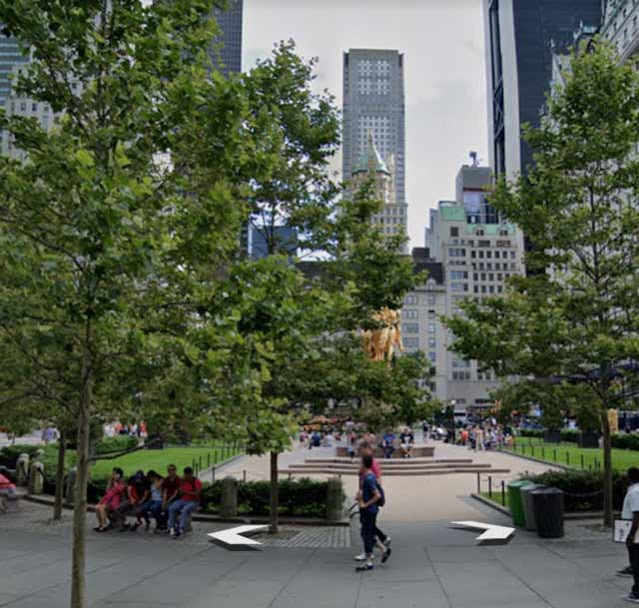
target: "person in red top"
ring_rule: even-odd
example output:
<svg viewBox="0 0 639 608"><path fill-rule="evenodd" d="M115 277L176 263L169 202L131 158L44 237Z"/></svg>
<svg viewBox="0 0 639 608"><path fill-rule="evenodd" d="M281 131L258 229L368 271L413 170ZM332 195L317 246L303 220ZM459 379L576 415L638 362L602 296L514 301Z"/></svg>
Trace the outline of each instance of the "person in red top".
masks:
<svg viewBox="0 0 639 608"><path fill-rule="evenodd" d="M16 486L7 477L0 473L0 495L10 499L14 498L16 495Z"/></svg>
<svg viewBox="0 0 639 608"><path fill-rule="evenodd" d="M168 526L170 535L179 538L187 528L191 514L196 511L199 505L202 488L202 484L199 479L195 478L191 467L186 467L179 486L179 499L171 504L168 511L169 515ZM177 521L179 515L179 523Z"/></svg>
<svg viewBox="0 0 639 608"><path fill-rule="evenodd" d="M109 515L115 514L120 506L125 490L125 485L123 479L123 472L121 468L117 467L113 469L111 477L108 483L106 493L100 501L96 509L96 516L98 525L94 530L98 532L102 532L110 528L109 519Z"/></svg>
<svg viewBox="0 0 639 608"><path fill-rule="evenodd" d="M382 474L381 466L378 461L374 456L374 446L364 441L361 445L361 456L371 456L372 460L371 462L370 471L374 474L378 484L381 486ZM375 523L374 532L377 541L377 545L382 553L382 562L386 561L390 555L391 551L390 547L391 537L383 533ZM366 472L362 465L359 472L359 489L355 500L359 503L362 496L362 485ZM367 557L365 552L356 556L354 560L361 561L365 561Z"/></svg>

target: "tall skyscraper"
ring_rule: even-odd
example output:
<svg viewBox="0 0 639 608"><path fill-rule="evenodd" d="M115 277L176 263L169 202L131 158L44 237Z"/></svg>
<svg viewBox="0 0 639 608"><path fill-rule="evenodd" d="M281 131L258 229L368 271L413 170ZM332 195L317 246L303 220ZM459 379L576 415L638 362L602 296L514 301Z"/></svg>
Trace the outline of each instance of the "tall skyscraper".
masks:
<svg viewBox="0 0 639 608"><path fill-rule="evenodd" d="M243 22L243 0L229 0L226 11L215 10L215 17L221 30L221 34L218 40L216 40L212 53L212 61L225 76L227 76L232 73L240 73L242 69L242 44Z"/></svg>
<svg viewBox="0 0 639 608"><path fill-rule="evenodd" d="M403 54L395 50L351 49L343 56L343 180L349 180L367 150L369 134L371 134L376 148L385 161L394 164L395 199L398 205L406 205L405 184L405 119Z"/></svg>
<svg viewBox="0 0 639 608"><path fill-rule="evenodd" d="M28 57L21 54L19 43L15 37L8 37L0 33L0 108L5 109L7 101L11 94L11 79L14 67L28 62ZM3 134L0 130L0 148L2 145L2 140Z"/></svg>
<svg viewBox="0 0 639 608"><path fill-rule="evenodd" d="M487 63L490 165L497 174L523 172L532 161L532 153L521 137L521 127L525 122L537 127L551 77L553 47L574 43L574 34L583 26L599 26L602 18L602 0L484 0L484 9Z"/></svg>

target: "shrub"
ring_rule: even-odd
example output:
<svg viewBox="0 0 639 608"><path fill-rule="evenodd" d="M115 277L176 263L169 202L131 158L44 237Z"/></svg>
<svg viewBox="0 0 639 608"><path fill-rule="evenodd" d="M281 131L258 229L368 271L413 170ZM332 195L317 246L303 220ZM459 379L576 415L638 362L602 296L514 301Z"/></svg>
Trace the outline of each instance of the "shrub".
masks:
<svg viewBox="0 0 639 608"><path fill-rule="evenodd" d="M139 444L139 440L136 436L122 435L112 437L105 437L96 443L96 454L105 454L126 451L134 448Z"/></svg>
<svg viewBox="0 0 639 608"><path fill-rule="evenodd" d="M639 450L639 434L613 433L611 439L612 443L612 447L616 448L632 450Z"/></svg>
<svg viewBox="0 0 639 608"><path fill-rule="evenodd" d="M327 482L302 478L293 480L280 480L279 485L279 506L278 513L289 516L325 517L326 508ZM270 481L251 481L238 484L238 510L255 515L268 515L270 502ZM211 484L206 484L203 491L202 504L203 511L213 512L217 510L221 496L221 479Z"/></svg>
<svg viewBox="0 0 639 608"><path fill-rule="evenodd" d="M564 493L564 505L565 511L595 511L603 509L603 471L596 471L565 470L567 471L549 471L533 476L526 476L530 481L551 487L561 489ZM617 472L613 472L613 509L621 509L627 485L626 477Z"/></svg>
<svg viewBox="0 0 639 608"><path fill-rule="evenodd" d="M42 446L36 445L31 445L15 444L17 445L4 446L0 451L0 457L4 462L0 463L9 468L15 468L16 461L21 454L25 453L32 457L38 450L42 449Z"/></svg>
<svg viewBox="0 0 639 608"><path fill-rule="evenodd" d="M524 437L543 438L544 434L544 429L520 429L518 432L519 436Z"/></svg>
<svg viewBox="0 0 639 608"><path fill-rule="evenodd" d="M576 429L561 429L560 432L561 441L574 443L578 443L581 436L581 432Z"/></svg>

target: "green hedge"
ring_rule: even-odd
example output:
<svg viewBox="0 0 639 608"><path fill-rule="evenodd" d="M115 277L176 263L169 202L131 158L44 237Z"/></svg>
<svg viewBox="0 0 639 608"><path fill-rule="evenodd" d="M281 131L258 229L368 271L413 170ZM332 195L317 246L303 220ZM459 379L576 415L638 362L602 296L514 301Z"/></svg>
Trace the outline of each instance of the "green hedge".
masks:
<svg viewBox="0 0 639 608"><path fill-rule="evenodd" d="M603 471L567 470L565 471L550 471L534 476L525 476L531 481L551 487L559 488L564 492L564 507L567 512L599 511L603 509ZM621 509L627 485L626 476L613 471L613 509Z"/></svg>
<svg viewBox="0 0 639 608"><path fill-rule="evenodd" d="M544 434L544 429L518 429L518 436L524 437L543 438Z"/></svg>
<svg viewBox="0 0 639 608"><path fill-rule="evenodd" d="M581 436L581 431L574 429L561 429L560 432L561 440L565 442L578 443Z"/></svg>
<svg viewBox="0 0 639 608"><path fill-rule="evenodd" d="M124 451L136 448L139 442L139 438L135 436L123 435L112 437L103 437L96 445L96 454L104 454Z"/></svg>
<svg viewBox="0 0 639 608"><path fill-rule="evenodd" d="M613 433L611 439L613 448L625 449L632 450L639 450L639 434Z"/></svg>
<svg viewBox="0 0 639 608"><path fill-rule="evenodd" d="M278 513L289 516L325 517L327 492L327 482L305 478L284 480L279 481L279 506ZM254 515L268 515L270 502L270 481L250 481L238 483L238 508L241 512ZM221 494L221 479L211 484L205 484L202 501L202 511L207 512L216 512L219 506Z"/></svg>

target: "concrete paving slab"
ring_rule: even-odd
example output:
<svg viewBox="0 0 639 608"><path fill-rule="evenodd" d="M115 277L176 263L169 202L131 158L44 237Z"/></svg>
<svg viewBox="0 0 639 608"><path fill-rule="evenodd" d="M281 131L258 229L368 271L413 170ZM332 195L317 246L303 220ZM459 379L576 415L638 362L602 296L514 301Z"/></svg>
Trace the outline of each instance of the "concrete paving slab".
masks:
<svg viewBox="0 0 639 608"><path fill-rule="evenodd" d="M284 585L281 581L226 580L222 580L209 588L197 598L182 605L187 608L269 608L282 590Z"/></svg>
<svg viewBox="0 0 639 608"><path fill-rule="evenodd" d="M377 574L371 579L368 574L364 574L357 601L356 608L385 608L394 604L403 608L421 608L426 605L430 608L449 608L448 600L438 583L434 581L413 582L409 581L390 583L383 583L377 580Z"/></svg>

